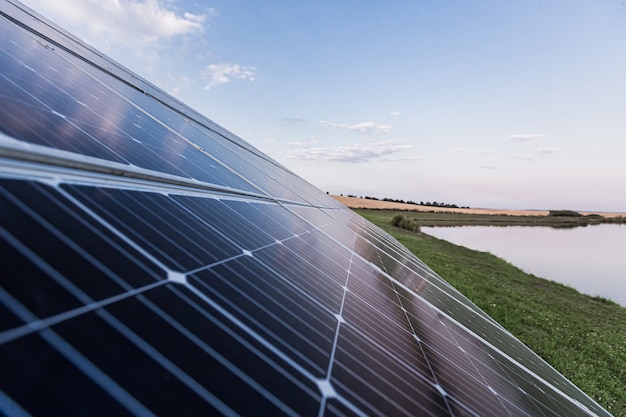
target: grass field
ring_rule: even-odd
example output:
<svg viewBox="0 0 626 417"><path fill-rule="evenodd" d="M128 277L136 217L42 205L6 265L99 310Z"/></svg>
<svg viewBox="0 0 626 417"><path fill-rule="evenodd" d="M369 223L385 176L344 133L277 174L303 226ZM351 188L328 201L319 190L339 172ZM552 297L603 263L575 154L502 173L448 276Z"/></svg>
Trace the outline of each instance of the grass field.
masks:
<svg viewBox="0 0 626 417"><path fill-rule="evenodd" d="M604 298L584 295L567 286L530 275L503 260L488 253L475 251L417 232L413 232L391 225L391 220L398 212L382 210L354 210L391 234L445 279L615 416L626 416L626 308Z"/></svg>

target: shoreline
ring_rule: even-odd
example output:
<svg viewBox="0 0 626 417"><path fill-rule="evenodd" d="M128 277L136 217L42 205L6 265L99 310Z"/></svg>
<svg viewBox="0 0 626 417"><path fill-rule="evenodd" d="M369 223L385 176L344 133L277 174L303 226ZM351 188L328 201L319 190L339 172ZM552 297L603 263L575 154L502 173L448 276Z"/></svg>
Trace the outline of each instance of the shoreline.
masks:
<svg viewBox="0 0 626 417"><path fill-rule="evenodd" d="M499 215L522 216L547 216L550 210L520 209L501 209L479 208L454 208L427 206L377 200L364 199L364 198L330 195L336 200L351 209L364 209L395 210L425 212L457 213L466 214L486 214ZM607 218L626 217L626 213L591 211L581 211L577 213L584 215L598 215Z"/></svg>

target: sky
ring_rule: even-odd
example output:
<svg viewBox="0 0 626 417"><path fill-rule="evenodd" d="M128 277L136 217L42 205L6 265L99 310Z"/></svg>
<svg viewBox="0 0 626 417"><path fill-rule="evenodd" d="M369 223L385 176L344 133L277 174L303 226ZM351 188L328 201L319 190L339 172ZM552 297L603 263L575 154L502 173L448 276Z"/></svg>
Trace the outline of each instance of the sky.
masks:
<svg viewBox="0 0 626 417"><path fill-rule="evenodd" d="M455 204L462 206L519 209L560 209L626 212L626 5L623 0L458 0L357 1L129 0L21 0L30 7L255 146L327 193Z"/></svg>

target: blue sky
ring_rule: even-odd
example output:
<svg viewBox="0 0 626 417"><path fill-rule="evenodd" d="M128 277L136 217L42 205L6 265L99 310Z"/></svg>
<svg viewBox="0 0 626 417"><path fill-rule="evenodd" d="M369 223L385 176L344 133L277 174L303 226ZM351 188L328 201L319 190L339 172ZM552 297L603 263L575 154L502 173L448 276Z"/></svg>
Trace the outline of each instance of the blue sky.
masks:
<svg viewBox="0 0 626 417"><path fill-rule="evenodd" d="M621 0L429 1L325 1L63 0L26 0L26 4L262 150L316 186L331 193L445 202L476 207L626 211L626 5Z"/></svg>

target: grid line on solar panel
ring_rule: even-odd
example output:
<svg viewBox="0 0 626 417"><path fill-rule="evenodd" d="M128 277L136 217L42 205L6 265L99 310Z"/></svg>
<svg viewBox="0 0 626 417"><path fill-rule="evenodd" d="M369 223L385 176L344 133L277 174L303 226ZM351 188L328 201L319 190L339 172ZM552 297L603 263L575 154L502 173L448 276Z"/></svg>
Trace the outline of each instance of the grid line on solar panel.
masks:
<svg viewBox="0 0 626 417"><path fill-rule="evenodd" d="M334 317L294 291L266 271L258 267L247 257L243 257L240 262L223 264L211 270L211 275L205 274L188 278L190 283L196 288L222 305L236 317L272 343L279 346L312 374L318 374L324 369L331 340L331 333L334 328ZM251 277L255 278L252 282Z"/></svg>
<svg viewBox="0 0 626 417"><path fill-rule="evenodd" d="M184 209L188 211L201 220L210 224L215 224L226 225L230 233L228 237L232 240L241 248L247 250L251 250L266 246L274 243L277 241L254 222L250 220L240 212L233 210L219 200L215 199L200 198L172 195L172 199Z"/></svg>
<svg viewBox="0 0 626 417"><path fill-rule="evenodd" d="M304 376L311 381L317 380L308 370L292 359L282 351L259 334L250 327L228 311L211 298L207 296L199 290L193 286L187 287L198 297L204 301L210 308L218 312L237 327L242 330L247 334L251 336L265 348L285 362L299 373Z"/></svg>
<svg viewBox="0 0 626 417"><path fill-rule="evenodd" d="M298 221L303 226L300 226L302 231L303 230L307 230L304 228L310 228L311 227L307 225L299 220ZM291 219L289 222L283 221L283 223L291 224L292 223L298 219L290 215L290 219ZM247 224L252 228L256 228L254 224L250 223ZM64 189L68 187L74 187L76 186L68 185L63 185ZM205 200L207 199L196 199L198 201ZM262 205L262 206L267 207L272 207L267 205ZM249 205L249 203L248 203L244 203L242 204ZM264 233L258 229L260 233ZM108 186L112 185L109 182ZM79 202L78 205L82 205ZM234 211L232 213L236 215ZM68 197L72 198L71 196ZM59 181L58 179L57 182ZM105 223L107 222L102 222Z"/></svg>
<svg viewBox="0 0 626 417"><path fill-rule="evenodd" d="M53 331L45 330L39 334L29 336L11 344L0 346L0 353L7 363L3 368L3 375L11 379L11 384L5 387L7 394L26 408L23 414L7 414L20 416L43 415L94 415L98 416L115 415L154 415L140 403L133 398L118 384L87 360ZM31 360L37 356L37 370L20 367L25 361ZM58 389L69 381L76 383L71 390ZM47 375L56 375L55 381L52 385ZM33 392L37 392L37 401L32 401ZM0 412L4 408L4 404L0 404ZM96 409L93 404L99 404Z"/></svg>
<svg viewBox="0 0 626 417"><path fill-rule="evenodd" d="M244 385L248 385L245 396L251 402L242 404L229 404L229 406L250 412L256 409L268 408L269 404L263 405L264 401L269 401L287 414L295 414L282 400L277 397L213 348L210 344L189 330L167 312L146 298L147 294L138 297L134 300L127 300L125 304L117 304L106 309L137 332L140 337L160 352L175 361L177 366L213 393L221 398L227 398L227 391L236 390L240 396ZM161 334L171 332L170 337L179 334L180 337L171 337L163 338ZM226 376L230 372L233 376L226 385ZM208 363L208 354L217 363ZM185 355L176 355L180 350L185 351ZM219 371L217 367L225 367L226 371ZM260 395L265 399L253 397ZM129 315L126 311L133 311Z"/></svg>
<svg viewBox="0 0 626 417"><path fill-rule="evenodd" d="M284 224L298 226L294 231L303 233L312 227L294 215L274 204L262 204L242 201L238 203L232 200L225 200L215 203L209 203L212 199L172 196L168 197L153 193L122 192L111 189L107 193L107 203L102 203L100 199L97 204L92 196L81 198L80 202L89 204L90 210L99 210L99 215L103 215L104 206L109 206L113 204L119 209L132 215L140 210L131 209L136 203L131 203L118 196L128 197L132 200L137 200L137 196L142 196L141 198L144 202L149 200L150 206L162 214L165 206L170 207L161 215L151 215L151 209L144 204L139 203L145 218L146 214L152 220L135 218L135 222L120 220L120 216L107 211L105 222L111 224L122 230L133 230L132 235L137 236L148 237L149 247L156 241L161 247L165 244L164 240L149 237L145 232L140 233L138 222L146 223L151 229L160 231L166 228L157 225L164 222L171 231L173 222L182 226L177 227L175 233L169 232L169 237L180 233L187 242L193 234L198 234L193 225L188 227L187 223L194 223L198 226L200 221L204 228L209 228L214 233L229 241L236 240L237 234L233 234L233 227L242 227L235 222L240 221L245 227L246 234L241 237L250 240L245 247L248 251L259 249L249 244L254 241L254 235L267 236L265 232L257 227L259 223L268 231L276 231L278 226ZM219 223L221 228L227 227L228 233L222 233L219 229L215 229L216 223L203 219L215 215L208 209L214 209L223 203L227 205L239 204L240 208L236 211L227 210L230 217L236 217L236 220L230 219L222 215L224 221ZM89 187L82 186L78 191L76 186L63 186L64 190L68 188L74 197L84 195ZM294 232L287 229L278 229L286 232L273 237L279 239L287 238L287 232L292 237ZM175 249L169 251L154 249L160 253L174 253L182 245L178 242L172 245ZM204 268L210 262L199 262L196 270ZM270 242L265 238L258 244L266 246L276 241ZM181 208L187 213L193 217L186 216L176 209ZM194 231L190 235L182 232L191 228ZM175 222L162 219L166 218L175 218ZM105 192L101 187L96 192L101 193ZM185 256L190 255L189 250L185 249ZM170 200L176 203L177 207L171 205ZM242 213L246 216L240 216L236 213ZM245 206L251 210L241 209ZM172 212L179 213L172 216ZM233 252L232 257L237 256ZM154 199L160 200L155 203ZM112 195L117 197L112 199ZM206 230L202 233L207 234ZM170 268L174 267L170 264Z"/></svg>
<svg viewBox="0 0 626 417"><path fill-rule="evenodd" d="M142 413L151 414L130 396L117 384L55 332L46 327L38 330L37 334L53 347L69 361L93 380L97 383L106 391L120 402L136 413ZM0 288L3 302L8 307L23 320L28 323L37 323L38 317ZM9 345L2 343L0 347Z"/></svg>
<svg viewBox="0 0 626 417"><path fill-rule="evenodd" d="M354 329L350 326L342 326L331 380L339 394L362 406L366 413L389 415L419 415L426 412L430 415L448 415L444 401L428 379L420 372L414 368L414 364L402 362L378 342L364 338Z"/></svg>
<svg viewBox="0 0 626 417"><path fill-rule="evenodd" d="M353 319L359 316L348 317L347 313L350 309L346 303L350 294L350 288L354 286L351 281L351 279L361 279L360 274L355 274L352 268L355 266L351 258L349 273L343 297L340 313L340 319L338 325L335 343L334 343L332 356L333 360L336 353L337 342L340 332L343 327L348 326L351 328L356 324L358 325L354 328L361 332L368 331L363 327L367 327L354 322ZM384 340L389 344L389 340L385 338L384 333L380 333L374 332L374 336L370 333L371 340L368 342L375 345L379 342L373 339ZM407 357L401 359L407 363L412 363L415 358ZM334 361L334 359L329 370L329 378L333 377L332 372ZM412 335L408 332L405 331L405 334L408 339L413 340ZM403 350L394 349L396 353ZM377 279L373 276L372 274L372 279ZM367 360L371 360L370 356ZM379 311L377 312L381 314L383 314ZM395 343L394 346L398 346ZM388 354L392 354L390 351Z"/></svg>
<svg viewBox="0 0 626 417"><path fill-rule="evenodd" d="M165 278L163 271L159 271L137 252L125 245L107 230L78 214L55 196L50 195L45 189L36 187L31 184L4 180L0 185L0 200L3 208L0 213L5 241L17 251L32 261L36 267L31 273L20 278L9 274L3 281L3 286L22 294L23 300L30 300L28 305L35 306L44 314L58 312L59 308L46 307L43 311L43 305L37 298L37 287L22 286L29 278L44 274L55 277L60 285L48 302L63 300L70 292L76 302L90 298L103 299L135 287L144 285ZM84 279L85 274L91 275L93 281ZM5 262L12 262L12 258L3 258ZM67 263L64 259L74 259L72 263ZM68 224L72 224L73 228L63 228ZM30 242L28 247L23 241ZM115 259L117 263L109 263Z"/></svg>
<svg viewBox="0 0 626 417"><path fill-rule="evenodd" d="M297 408L296 403L304 401L312 405L311 401L316 402L319 394L313 388L313 384L304 382L302 378L294 377L293 370L289 371L289 366L285 364L279 365L281 359L276 357L272 358L269 356L275 356L270 352L263 352L242 340L242 346L246 346L254 356L245 356L239 347L233 353L233 345L220 344L221 338L217 343L213 334L208 333L206 329L194 329L202 339L211 344L209 348L219 349L222 353L215 353L231 366L235 374L265 396L275 402L279 403L283 401L290 404L291 408ZM296 398L295 393L301 391L291 392L290 396L282 394L280 400L273 398L287 389L289 383L299 386L304 397ZM236 402L240 397L240 393L233 393ZM190 319L179 315L177 316L189 323ZM196 305L196 308L207 308ZM222 389L231 390L228 386Z"/></svg>
<svg viewBox="0 0 626 417"><path fill-rule="evenodd" d="M133 330L120 321L110 313L103 309L71 321L61 323L53 328L58 333L97 366L106 370L109 375L128 390L142 403L149 403L151 408L159 408L156 414L171 413L178 409L183 413L195 410L206 410L209 404L227 414L233 412L197 381L173 362L168 358L144 340ZM113 356L97 343L96 332L114 344L117 354ZM175 403L163 396L154 396L162 390L177 399ZM132 368L134 372L127 372Z"/></svg>
<svg viewBox="0 0 626 417"><path fill-rule="evenodd" d="M498 397L493 389L474 373L471 373L471 364L455 352L456 345L426 342L432 334L422 332L422 346L440 386L446 391L448 398L457 398L463 404L479 415L491 415L498 414L498 410L503 409L502 404L498 404ZM460 379L466 383L462 391L457 389L455 385Z"/></svg>
<svg viewBox="0 0 626 417"><path fill-rule="evenodd" d="M134 289L116 296L111 297L103 300L91 302L85 305L74 308L45 318L32 321L20 326L20 325L7 329L7 331L0 333L0 344L9 342L24 336L41 330L62 322L73 319L79 316L107 306L125 299L148 291L154 288L165 284L165 282L159 282L140 288ZM7 293L4 289L0 288L0 298L4 305L8 307L15 306L21 306L20 302ZM10 309L13 311L19 311L16 309Z"/></svg>
<svg viewBox="0 0 626 417"><path fill-rule="evenodd" d="M399 355L412 349L415 342L408 327L408 323L404 321L397 305L379 306L375 306L355 296L350 292L346 302L347 306L344 315L347 322L361 329L362 332L374 339L378 337L383 339L396 347Z"/></svg>
<svg viewBox="0 0 626 417"><path fill-rule="evenodd" d="M87 187L66 186L67 192L122 233L128 236L151 253L171 270L187 271L241 254L241 250L236 247L226 238L211 227L183 210L166 196L150 193Z"/></svg>
<svg viewBox="0 0 626 417"><path fill-rule="evenodd" d="M278 355L261 340L255 338L253 334L246 333L245 329L235 326L230 326L230 322L217 317L220 313L216 311L210 313L211 307L205 303L202 297L195 294L196 290L190 287L170 286L169 289L181 299L193 310L190 314L184 314L185 309L173 309L171 313L176 315L177 319L183 323L196 334L213 343L214 349L220 349L221 354L230 357L230 362L236 362L239 367L248 367L248 374L253 375L257 373L263 378L275 379L268 376L267 372L260 369L258 359L266 363L285 378L308 395L314 397L318 394L310 380L304 374L298 373L296 368L292 368L282 355ZM233 350L233 343L223 342L223 337L215 338L212 330L203 326L201 322L195 319L194 311L207 319L227 337L231 338L254 355L255 360L245 361L241 359L239 349ZM287 389L286 385L274 382L268 385L274 389ZM192 297L196 297L195 302Z"/></svg>
<svg viewBox="0 0 626 417"><path fill-rule="evenodd" d="M291 280L293 284L299 288L304 292L317 299L320 304L324 306L330 311L338 311L341 303L343 287L345 284L336 272L330 277L304 259L295 254L281 244L265 248L255 252L255 258L261 263L269 269ZM286 258L290 262L283 262ZM315 280L310 278L315 276Z"/></svg>

